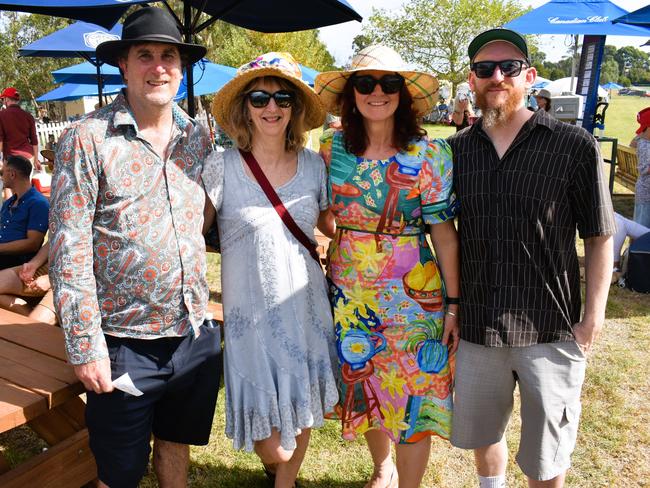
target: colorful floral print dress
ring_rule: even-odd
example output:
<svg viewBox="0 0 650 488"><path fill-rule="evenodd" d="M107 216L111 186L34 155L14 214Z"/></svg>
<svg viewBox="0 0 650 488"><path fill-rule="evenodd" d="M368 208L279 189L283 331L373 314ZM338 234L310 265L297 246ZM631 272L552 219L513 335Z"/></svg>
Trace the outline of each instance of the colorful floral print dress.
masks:
<svg viewBox="0 0 650 488"><path fill-rule="evenodd" d="M370 429L382 429L395 443L413 443L433 433L448 440L450 433L452 406L451 392L453 360L442 343L444 308L444 288L439 270L426 238L426 224L440 223L455 217L455 199L452 189L452 159L450 147L444 140L423 140L412 143L407 152L401 152L385 160L367 160L348 153L343 146L342 133L327 131L321 140L321 151L329 168L329 190L330 204L337 223L337 232L329 247L330 299L333 307L340 371L340 401L336 411L342 422L343 438L352 439Z"/></svg>

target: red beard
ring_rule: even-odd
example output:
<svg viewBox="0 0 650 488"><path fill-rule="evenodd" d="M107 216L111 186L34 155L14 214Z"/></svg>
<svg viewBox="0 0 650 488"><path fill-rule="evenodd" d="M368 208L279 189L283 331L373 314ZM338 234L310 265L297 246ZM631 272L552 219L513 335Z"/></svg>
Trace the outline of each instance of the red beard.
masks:
<svg viewBox="0 0 650 488"><path fill-rule="evenodd" d="M496 84L491 84L484 87L480 90L475 90L476 105L482 110L483 126L487 128L495 126L503 125L512 119L514 113L520 108L524 94L524 88L500 83ZM505 101L496 105L488 103L488 90L495 88L504 89L508 92Z"/></svg>

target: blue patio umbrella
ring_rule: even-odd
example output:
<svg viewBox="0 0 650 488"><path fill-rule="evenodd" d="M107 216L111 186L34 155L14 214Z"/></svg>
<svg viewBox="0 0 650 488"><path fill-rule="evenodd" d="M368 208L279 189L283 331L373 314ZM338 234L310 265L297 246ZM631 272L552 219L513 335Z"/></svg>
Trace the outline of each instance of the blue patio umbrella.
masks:
<svg viewBox="0 0 650 488"><path fill-rule="evenodd" d="M232 67L213 63L205 58L193 65L195 96L213 93L219 90L223 85L234 77L236 73L236 69ZM96 67L88 62L78 64L52 71L53 80L58 83L66 83L92 85L97 85ZM122 85L122 79L118 68L105 64L101 66L101 79L105 84ZM187 73L186 71L175 99L187 98Z"/></svg>
<svg viewBox="0 0 650 488"><path fill-rule="evenodd" d="M232 67L213 63L205 58L193 65L194 95L197 96L209 94L217 92L222 86L233 78L236 73L236 69ZM176 98L177 100L187 98L188 77L186 72L179 88Z"/></svg>
<svg viewBox="0 0 650 488"><path fill-rule="evenodd" d="M98 90L97 86L86 84L77 84L72 83L68 84L65 84L52 90L36 99L37 102L54 101L66 101L75 100L87 96L98 97ZM109 84L104 86L102 93L106 95L117 94L124 85L113 85Z"/></svg>
<svg viewBox="0 0 650 488"><path fill-rule="evenodd" d="M309 84L309 86L313 87L314 86L315 78L319 73L319 72L313 69L300 64L299 66L300 66L302 73L302 79Z"/></svg>
<svg viewBox="0 0 650 488"><path fill-rule="evenodd" d="M614 82L609 82L603 85L602 84L602 88L609 90L615 89L616 90L624 88L623 86L618 84Z"/></svg>
<svg viewBox="0 0 650 488"><path fill-rule="evenodd" d="M112 27L132 5L148 2L148 0L36 0L5 0L0 2L0 10L17 11L61 17L93 23L108 29Z"/></svg>
<svg viewBox="0 0 650 488"><path fill-rule="evenodd" d="M96 46L105 41L120 39L122 31L122 24L117 24L109 30L97 25L84 22L76 22L19 49L19 56L33 57L73 58L77 57L84 58L94 66L96 71L95 84L96 82L101 105L102 102L102 90L101 67L103 63L97 60L95 56Z"/></svg>
<svg viewBox="0 0 650 488"><path fill-rule="evenodd" d="M650 34L650 30L642 27L620 24L615 24L611 21L627 13L626 11L608 0L552 0L504 25L504 27L526 34L563 34L586 35L615 35L644 36Z"/></svg>
<svg viewBox="0 0 650 488"><path fill-rule="evenodd" d="M650 29L637 26L621 24L614 24L612 20L628 12L607 0L552 0L504 25L504 27L526 34L570 34L576 37L574 54L577 54L577 35L603 36L612 35L644 36L650 34ZM596 99L596 92L592 87L588 93L585 109L585 120L582 126L590 130L591 126L590 116L595 115ZM599 64L594 67L595 77L601 72ZM605 44L603 37L601 46Z"/></svg>
<svg viewBox="0 0 650 488"><path fill-rule="evenodd" d="M177 18L165 0L164 4L176 18L184 33L186 42L193 42L195 35L219 20L242 27L262 32L286 32L310 29L351 21L361 21L362 17L354 10L347 0L311 0L307 2L302 0L183 0L183 20ZM190 73L188 89L189 102L188 107L190 115L194 114L192 76ZM210 18L200 24L201 14L207 14Z"/></svg>
<svg viewBox="0 0 650 488"><path fill-rule="evenodd" d="M650 5L648 5L639 9L621 16L613 20L614 23L621 23L640 26L650 26Z"/></svg>
<svg viewBox="0 0 650 488"><path fill-rule="evenodd" d="M232 67L214 63L204 58L193 66L195 96L214 93L236 75L236 69ZM52 71L52 75L56 83L97 84L97 76L96 67L88 62L84 62ZM105 64L100 67L102 81L106 84L122 84L122 79L118 68ZM315 77L318 71L300 64L304 81L313 86ZM176 98L187 98L187 78L186 73Z"/></svg>
<svg viewBox="0 0 650 488"><path fill-rule="evenodd" d="M97 84L98 77L97 72L97 67L89 62L84 62L59 69L51 72L55 82L60 83L87 84ZM104 84L122 84L122 79L118 68L107 64L102 64L99 69L101 79Z"/></svg>
<svg viewBox="0 0 650 488"><path fill-rule="evenodd" d="M360 22L362 18L351 6L347 0L312 0L308 2L301 0L202 0L183 0L183 16L182 20L176 15L167 0L161 2L175 18L181 29L187 42L194 42L195 35L218 20L222 20L239 26L263 32L285 32L309 29L355 20ZM40 13L49 13L42 10L37 12L36 8L41 9L50 8L49 14L79 19L79 10L88 6L97 6L118 3L122 6L146 2L138 0L87 0L81 8L78 0L14 0L6 3L7 9ZM193 72L191 70L188 77L189 114L194 115L193 92ZM201 23L201 14L207 14L210 18ZM106 22L102 25L113 25Z"/></svg>

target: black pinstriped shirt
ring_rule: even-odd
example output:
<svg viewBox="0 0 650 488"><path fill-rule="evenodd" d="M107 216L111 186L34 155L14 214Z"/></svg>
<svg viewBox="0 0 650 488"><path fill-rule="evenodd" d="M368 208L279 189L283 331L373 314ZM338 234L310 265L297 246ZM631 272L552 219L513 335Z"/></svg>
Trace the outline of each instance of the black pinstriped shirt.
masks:
<svg viewBox="0 0 650 488"><path fill-rule="evenodd" d="M581 300L579 271L575 243L577 229L581 238L614 234L615 227L612 206L603 173L603 162L596 140L584 129L557 121L543 111L538 111L526 122L508 150L500 160L491 141L482 129L482 120L449 138L453 152L455 189L460 203L459 230L461 246L461 336L464 340L493 347L518 347L573 339L572 326L580 320Z"/></svg>

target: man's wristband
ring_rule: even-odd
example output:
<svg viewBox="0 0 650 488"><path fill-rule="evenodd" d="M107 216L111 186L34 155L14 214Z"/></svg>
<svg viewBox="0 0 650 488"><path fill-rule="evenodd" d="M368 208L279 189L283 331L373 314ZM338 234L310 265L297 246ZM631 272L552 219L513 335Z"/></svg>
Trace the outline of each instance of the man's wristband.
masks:
<svg viewBox="0 0 650 488"><path fill-rule="evenodd" d="M446 300L447 305L459 305L460 303L460 298L458 297L447 297Z"/></svg>

